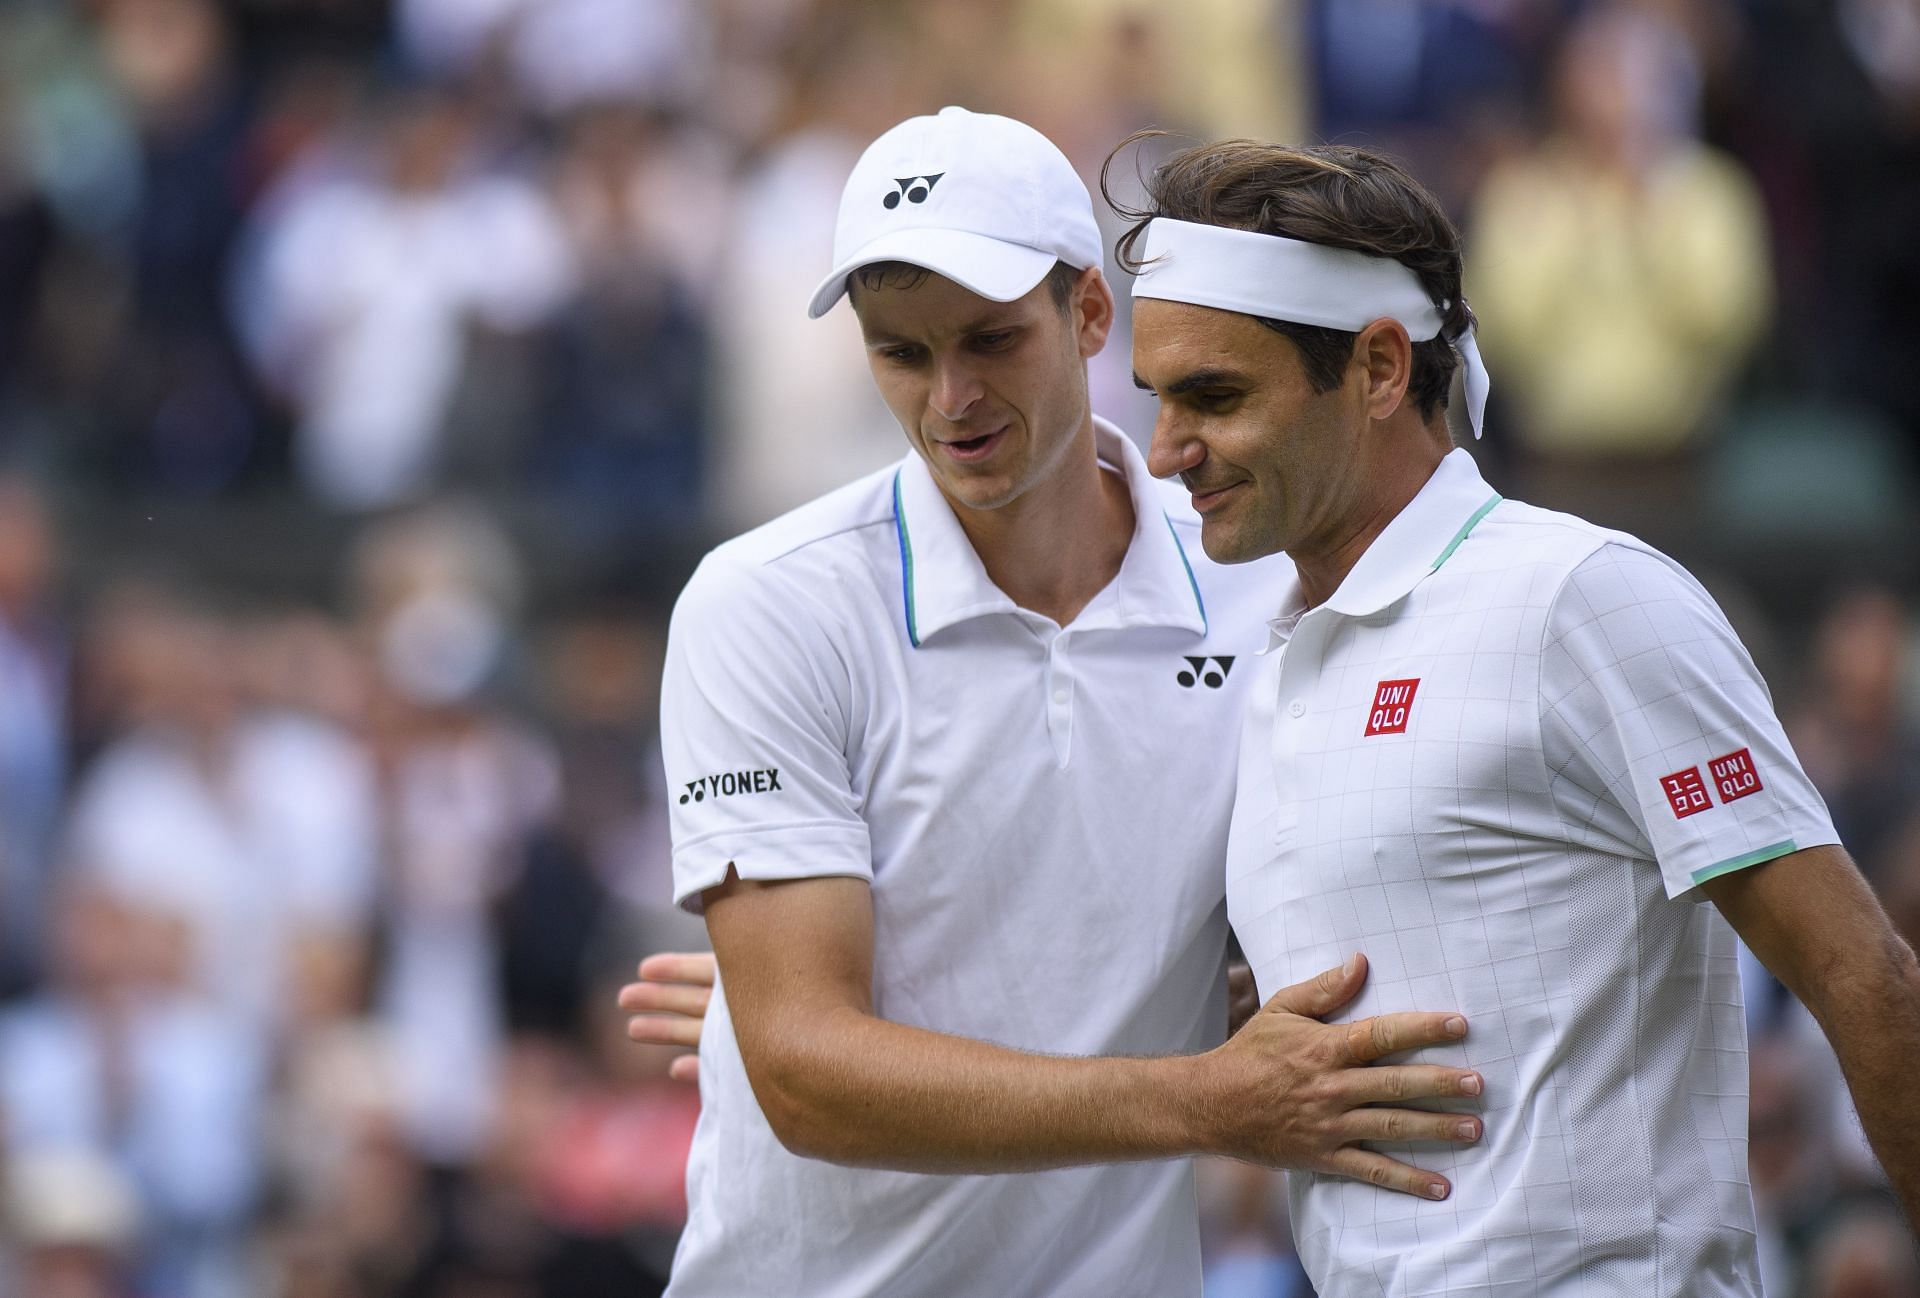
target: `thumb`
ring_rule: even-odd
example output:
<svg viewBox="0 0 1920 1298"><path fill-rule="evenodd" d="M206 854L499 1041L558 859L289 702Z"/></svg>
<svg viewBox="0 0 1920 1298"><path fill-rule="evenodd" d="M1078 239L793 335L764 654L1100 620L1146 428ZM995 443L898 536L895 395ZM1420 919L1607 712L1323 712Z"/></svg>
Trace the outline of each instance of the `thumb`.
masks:
<svg viewBox="0 0 1920 1298"><path fill-rule="evenodd" d="M1307 980L1279 990L1268 1002L1263 1011L1275 1011L1313 1018L1321 1018L1351 1001L1365 981L1367 963L1363 954L1355 953L1341 966L1329 969Z"/></svg>

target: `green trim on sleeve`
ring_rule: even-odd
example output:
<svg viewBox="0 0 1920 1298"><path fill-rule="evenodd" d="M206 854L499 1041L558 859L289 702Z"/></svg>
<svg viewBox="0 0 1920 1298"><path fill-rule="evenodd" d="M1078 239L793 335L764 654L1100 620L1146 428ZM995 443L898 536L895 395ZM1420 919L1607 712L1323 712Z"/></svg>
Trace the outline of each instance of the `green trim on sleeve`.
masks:
<svg viewBox="0 0 1920 1298"><path fill-rule="evenodd" d="M1766 862L1799 850L1795 840L1788 839L1694 871L1690 875L1691 881L1697 885L1726 874Z"/></svg>
<svg viewBox="0 0 1920 1298"><path fill-rule="evenodd" d="M1502 499L1497 492L1471 515L1433 562L1430 571L1437 571L1451 556L1477 525Z"/></svg>

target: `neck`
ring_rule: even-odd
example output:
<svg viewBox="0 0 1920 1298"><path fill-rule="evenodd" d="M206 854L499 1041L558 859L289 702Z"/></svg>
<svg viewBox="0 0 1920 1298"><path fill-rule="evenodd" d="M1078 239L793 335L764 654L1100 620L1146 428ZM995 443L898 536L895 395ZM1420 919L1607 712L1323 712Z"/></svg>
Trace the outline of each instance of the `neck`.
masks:
<svg viewBox="0 0 1920 1298"><path fill-rule="evenodd" d="M1326 532L1288 552L1294 560L1306 609L1316 607L1331 597L1363 555L1428 482L1452 446L1442 424L1438 431L1417 423L1411 430L1396 430L1380 443L1381 454L1355 462L1363 487L1353 495L1353 503Z"/></svg>
<svg viewBox="0 0 1920 1298"><path fill-rule="evenodd" d="M1054 472L1035 488L1009 504L987 511L955 506L955 513L993 583L1020 607L1044 615L1060 626L1067 626L1120 569L1134 530L1134 513L1127 485L1119 476L1100 469L1090 414Z"/></svg>

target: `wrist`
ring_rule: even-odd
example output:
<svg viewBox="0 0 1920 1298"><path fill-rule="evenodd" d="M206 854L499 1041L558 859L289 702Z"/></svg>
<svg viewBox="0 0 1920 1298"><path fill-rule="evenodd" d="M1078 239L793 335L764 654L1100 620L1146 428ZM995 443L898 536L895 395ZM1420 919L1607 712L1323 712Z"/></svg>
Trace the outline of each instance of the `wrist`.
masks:
<svg viewBox="0 0 1920 1298"><path fill-rule="evenodd" d="M1168 1121L1165 1137L1169 1156L1180 1157L1226 1154L1231 1145L1222 1120L1227 1108L1218 1092L1218 1049L1197 1055L1175 1056L1153 1062L1166 1065L1163 1083Z"/></svg>

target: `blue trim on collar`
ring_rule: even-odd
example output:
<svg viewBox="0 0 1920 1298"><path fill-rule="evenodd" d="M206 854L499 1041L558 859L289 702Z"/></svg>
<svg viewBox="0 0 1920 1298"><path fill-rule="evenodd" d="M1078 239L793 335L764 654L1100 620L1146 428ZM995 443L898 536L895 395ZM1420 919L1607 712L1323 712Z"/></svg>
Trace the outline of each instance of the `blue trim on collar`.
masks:
<svg viewBox="0 0 1920 1298"><path fill-rule="evenodd" d="M1170 517L1163 510L1163 515L1175 544L1188 578L1190 586L1203 622L1203 636L1208 631L1208 619L1202 596L1186 553Z"/></svg>
<svg viewBox="0 0 1920 1298"><path fill-rule="evenodd" d="M1473 513L1462 526L1435 560L1429 571L1437 571L1452 555L1478 524L1503 499L1497 492Z"/></svg>
<svg viewBox="0 0 1920 1298"><path fill-rule="evenodd" d="M902 587L905 624L910 643L916 649L920 647L914 606L912 550L902 505L901 470L896 470L893 483L893 512L902 564Z"/></svg>

